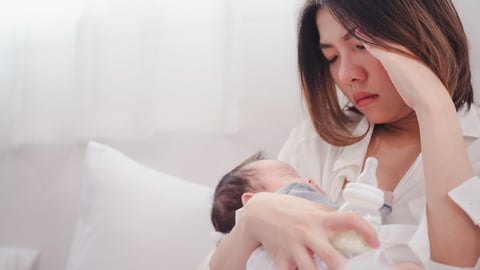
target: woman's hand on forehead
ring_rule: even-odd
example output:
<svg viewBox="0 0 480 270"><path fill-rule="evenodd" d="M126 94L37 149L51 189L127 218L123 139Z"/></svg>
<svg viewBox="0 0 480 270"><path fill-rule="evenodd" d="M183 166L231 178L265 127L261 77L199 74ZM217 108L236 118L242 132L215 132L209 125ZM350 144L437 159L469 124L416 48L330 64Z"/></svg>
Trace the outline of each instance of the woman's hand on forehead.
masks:
<svg viewBox="0 0 480 270"><path fill-rule="evenodd" d="M404 47L398 44L386 43L395 50L390 50L377 46L373 46L368 44L364 44L367 50L382 63L396 89L407 105L416 111L422 108L426 103L436 97L440 97L443 92L448 99L451 99L445 86L432 70L424 63L414 57L414 54ZM360 32L356 31L357 35L361 36Z"/></svg>

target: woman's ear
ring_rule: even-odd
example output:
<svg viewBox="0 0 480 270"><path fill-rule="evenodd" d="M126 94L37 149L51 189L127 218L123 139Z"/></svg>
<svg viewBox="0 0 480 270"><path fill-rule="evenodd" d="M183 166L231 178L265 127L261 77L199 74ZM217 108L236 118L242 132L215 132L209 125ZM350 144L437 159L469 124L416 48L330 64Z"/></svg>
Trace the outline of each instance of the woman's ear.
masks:
<svg viewBox="0 0 480 270"><path fill-rule="evenodd" d="M255 194L251 192L245 192L247 193L243 193L241 197L241 201L243 206L247 203L250 198Z"/></svg>

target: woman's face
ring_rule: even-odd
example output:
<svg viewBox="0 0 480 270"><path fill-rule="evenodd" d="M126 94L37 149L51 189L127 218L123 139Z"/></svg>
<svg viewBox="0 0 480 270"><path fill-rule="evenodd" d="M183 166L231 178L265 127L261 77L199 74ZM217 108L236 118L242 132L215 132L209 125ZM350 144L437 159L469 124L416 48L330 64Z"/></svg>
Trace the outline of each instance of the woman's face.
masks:
<svg viewBox="0 0 480 270"><path fill-rule="evenodd" d="M330 12L328 8L321 8L317 14L316 21L320 37L320 48L323 54L328 61L331 75L333 79L339 87L342 92L357 109L365 115L368 119L374 123L393 123L404 118L412 113L412 109L405 104L393 85L386 71L380 62L366 50L362 43L351 36L335 19Z"/></svg>

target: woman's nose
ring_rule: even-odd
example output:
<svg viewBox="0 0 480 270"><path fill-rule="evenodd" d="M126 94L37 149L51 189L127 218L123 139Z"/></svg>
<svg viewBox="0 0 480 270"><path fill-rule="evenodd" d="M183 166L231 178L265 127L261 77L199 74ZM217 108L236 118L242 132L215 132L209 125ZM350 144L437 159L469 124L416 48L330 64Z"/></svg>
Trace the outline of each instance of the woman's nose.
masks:
<svg viewBox="0 0 480 270"><path fill-rule="evenodd" d="M338 70L338 79L340 84L345 85L362 81L366 78L366 72L363 65L362 65L361 61L354 56L350 56L348 57L344 57L340 60L340 64Z"/></svg>

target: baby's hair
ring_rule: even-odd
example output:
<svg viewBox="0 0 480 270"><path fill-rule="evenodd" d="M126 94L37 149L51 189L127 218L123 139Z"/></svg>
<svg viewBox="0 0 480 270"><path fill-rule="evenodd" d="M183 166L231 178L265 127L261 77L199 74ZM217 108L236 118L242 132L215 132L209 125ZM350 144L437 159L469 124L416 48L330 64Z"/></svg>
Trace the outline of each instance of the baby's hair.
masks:
<svg viewBox="0 0 480 270"><path fill-rule="evenodd" d="M247 168L247 165L260 160L264 160L265 157L262 151L259 151L245 160L221 178L215 190L211 212L211 220L215 230L224 233L229 233L235 224L235 211L243 206L241 199L242 195L246 192L253 191L254 188L251 183L252 172L251 169Z"/></svg>

